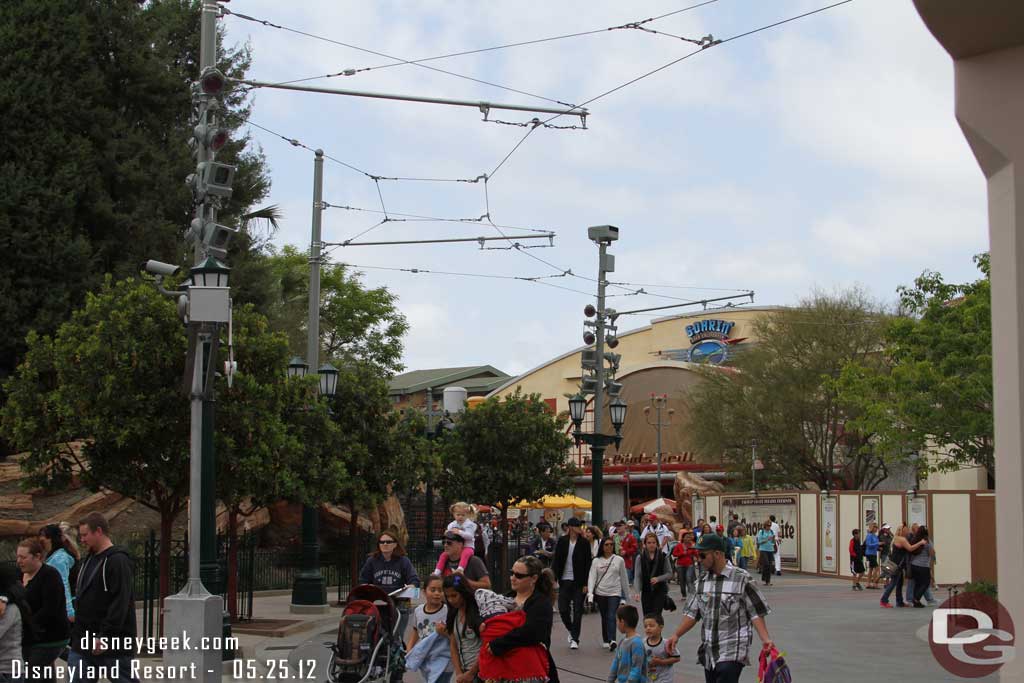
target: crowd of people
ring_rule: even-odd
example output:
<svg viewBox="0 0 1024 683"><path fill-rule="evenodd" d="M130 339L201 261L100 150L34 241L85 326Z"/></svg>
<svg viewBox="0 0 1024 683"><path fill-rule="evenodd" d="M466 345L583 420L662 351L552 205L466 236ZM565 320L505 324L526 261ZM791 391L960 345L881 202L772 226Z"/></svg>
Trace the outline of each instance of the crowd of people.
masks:
<svg viewBox="0 0 1024 683"><path fill-rule="evenodd" d="M0 565L0 682L31 680L45 683L56 681L63 668L73 672L63 677L88 683L103 675L113 681L132 681L131 649L122 649L118 645L136 637L136 625L132 561L123 549L112 543L108 521L100 512L87 514L75 528L66 523L46 525L36 536L23 539L16 548L17 571L9 565ZM56 665L59 658L67 665Z"/></svg>
<svg viewBox="0 0 1024 683"><path fill-rule="evenodd" d="M557 535L546 522L536 525L527 555L514 560L510 575L511 591L505 595L494 593L487 567L474 550L467 552L480 527L472 525L472 507L458 504L452 508L454 520L444 533L444 547L434 572L421 583L396 534L385 530L378 537L378 546L364 564L360 581L376 584L391 593L411 584L422 588L423 602L412 611L407 603L399 609L411 613L412 625L406 641L407 665L430 683L473 683L480 681L558 682L558 670L551 653L551 633L556 609L565 628L569 650L579 650L583 615L588 605L600 612L600 643L613 655L607 681L663 683L672 680L672 666L681 659L675 648L678 638L699 623L702 643L699 654L708 681L734 682L749 663L753 632L758 634L765 648L773 647L765 622L768 604L744 567L751 561L772 569L761 574L766 585L774 571L778 541L770 519L752 536L743 525L733 525L731 538L713 517L677 534L655 516L620 522L603 529L572 516ZM678 609L668 592L671 580L677 580L684 601L682 624L667 638L663 636L665 610Z"/></svg>

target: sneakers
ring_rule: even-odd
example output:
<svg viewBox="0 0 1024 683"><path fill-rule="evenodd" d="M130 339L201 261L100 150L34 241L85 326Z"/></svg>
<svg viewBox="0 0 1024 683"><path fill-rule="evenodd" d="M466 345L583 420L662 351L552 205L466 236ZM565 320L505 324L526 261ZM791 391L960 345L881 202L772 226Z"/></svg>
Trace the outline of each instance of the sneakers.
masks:
<svg viewBox="0 0 1024 683"><path fill-rule="evenodd" d="M579 649L578 641L570 639L569 644L569 649L571 650L575 650Z"/></svg>
<svg viewBox="0 0 1024 683"><path fill-rule="evenodd" d="M465 570L464 569L464 568L460 566L453 570L453 574L463 575Z"/></svg>
<svg viewBox="0 0 1024 683"><path fill-rule="evenodd" d="M608 648L609 650L609 643L607 642L602 641L602 648L607 650Z"/></svg>
<svg viewBox="0 0 1024 683"><path fill-rule="evenodd" d="M782 576L782 572L780 571L778 571L774 574L777 576Z"/></svg>
<svg viewBox="0 0 1024 683"><path fill-rule="evenodd" d="M617 647L617 642L613 641L609 643L609 650L614 652L615 651Z"/></svg>
<svg viewBox="0 0 1024 683"><path fill-rule="evenodd" d="M880 606L881 608L892 609L893 607L892 605L887 602L881 601L880 602Z"/></svg>
<svg viewBox="0 0 1024 683"><path fill-rule="evenodd" d="M572 637L571 634L567 636L567 643L571 646L573 643L574 642Z"/></svg>

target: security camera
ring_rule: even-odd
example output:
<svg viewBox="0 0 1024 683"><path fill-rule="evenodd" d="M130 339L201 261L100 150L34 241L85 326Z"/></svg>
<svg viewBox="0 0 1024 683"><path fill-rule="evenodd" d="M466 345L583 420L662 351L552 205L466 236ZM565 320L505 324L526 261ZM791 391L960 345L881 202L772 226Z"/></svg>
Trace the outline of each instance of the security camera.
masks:
<svg viewBox="0 0 1024 683"><path fill-rule="evenodd" d="M176 275L180 272L180 266L170 264L154 260L148 260L140 266L140 270L144 271L153 275L172 277Z"/></svg>
<svg viewBox="0 0 1024 683"><path fill-rule="evenodd" d="M593 226L588 228L588 238L593 241L598 242L605 242L609 243L619 239L619 228L611 225L601 225L599 226Z"/></svg>

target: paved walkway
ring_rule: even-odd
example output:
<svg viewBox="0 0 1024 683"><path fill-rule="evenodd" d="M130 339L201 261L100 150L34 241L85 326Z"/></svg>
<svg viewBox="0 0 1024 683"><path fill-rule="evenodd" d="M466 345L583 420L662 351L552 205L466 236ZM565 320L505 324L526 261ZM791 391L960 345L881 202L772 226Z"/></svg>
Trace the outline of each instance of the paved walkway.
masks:
<svg viewBox="0 0 1024 683"><path fill-rule="evenodd" d="M773 585L765 590L772 612L767 621L775 643L785 652L797 682L860 683L869 679L908 683L931 683L960 680L944 671L932 658L926 635L931 609L881 609L878 605L879 591L852 592L849 582L808 576L789 575L773 579ZM335 638L340 609L334 607L330 617L308 618L310 630L282 638L242 641L245 654L259 662L286 657L292 665L300 660L316 660L313 681L325 681L330 652L322 644ZM552 649L563 683L588 683L606 678L612 655L600 647L598 615L585 615L580 650L569 651L565 631L556 615ZM694 630L680 641L683 660L675 669L676 682L705 680L695 657L700 638ZM256 617L300 618L287 613L287 596L257 599ZM666 613L666 634L676 627L680 619L680 612ZM747 668L741 680L756 681L756 671ZM405 675L406 683L421 683L419 673ZM678 588L672 585L672 596L678 598ZM976 680L995 681L995 676ZM942 600L945 596L942 590L936 597Z"/></svg>

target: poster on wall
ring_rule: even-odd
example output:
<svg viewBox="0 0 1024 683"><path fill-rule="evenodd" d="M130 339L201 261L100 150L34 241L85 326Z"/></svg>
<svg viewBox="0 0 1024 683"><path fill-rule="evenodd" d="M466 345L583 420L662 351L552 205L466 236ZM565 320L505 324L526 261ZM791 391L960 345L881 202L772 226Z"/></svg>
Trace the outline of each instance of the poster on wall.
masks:
<svg viewBox="0 0 1024 683"><path fill-rule="evenodd" d="M703 499L695 499L692 501L693 517L694 521L705 518L705 503Z"/></svg>
<svg viewBox="0 0 1024 683"><path fill-rule="evenodd" d="M862 538L865 538L866 529L871 524L881 524L880 517L881 502L879 496L863 496L861 499L862 510L861 519L861 524Z"/></svg>
<svg viewBox="0 0 1024 683"><path fill-rule="evenodd" d="M927 525L927 499L923 497L917 497L915 498L910 498L908 502L909 515L908 516L908 524Z"/></svg>
<svg viewBox="0 0 1024 683"><path fill-rule="evenodd" d="M782 564L799 568L799 535L798 500L797 496L765 496L726 497L722 498L722 522L726 523L734 513L738 515L741 522L746 525L753 524L764 524L773 514L780 528L780 550Z"/></svg>
<svg viewBox="0 0 1024 683"><path fill-rule="evenodd" d="M821 539L821 568L823 572L837 572L837 506L839 501L835 498L829 497L822 500Z"/></svg>

